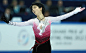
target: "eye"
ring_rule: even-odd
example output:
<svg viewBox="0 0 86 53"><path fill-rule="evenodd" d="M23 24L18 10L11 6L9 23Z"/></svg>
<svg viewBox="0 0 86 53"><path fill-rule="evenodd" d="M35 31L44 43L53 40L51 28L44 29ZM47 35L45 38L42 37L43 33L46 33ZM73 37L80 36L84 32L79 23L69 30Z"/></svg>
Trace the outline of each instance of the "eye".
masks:
<svg viewBox="0 0 86 53"><path fill-rule="evenodd" d="M36 7L37 6L34 6L34 10Z"/></svg>

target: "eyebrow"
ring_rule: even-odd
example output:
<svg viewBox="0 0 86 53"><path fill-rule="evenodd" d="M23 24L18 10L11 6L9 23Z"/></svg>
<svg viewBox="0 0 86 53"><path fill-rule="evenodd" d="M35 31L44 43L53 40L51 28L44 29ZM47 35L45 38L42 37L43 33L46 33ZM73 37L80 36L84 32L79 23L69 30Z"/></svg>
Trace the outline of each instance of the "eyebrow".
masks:
<svg viewBox="0 0 86 53"><path fill-rule="evenodd" d="M37 6L32 6L32 8L36 7Z"/></svg>
<svg viewBox="0 0 86 53"><path fill-rule="evenodd" d="M35 7L35 6L36 5L32 6Z"/></svg>

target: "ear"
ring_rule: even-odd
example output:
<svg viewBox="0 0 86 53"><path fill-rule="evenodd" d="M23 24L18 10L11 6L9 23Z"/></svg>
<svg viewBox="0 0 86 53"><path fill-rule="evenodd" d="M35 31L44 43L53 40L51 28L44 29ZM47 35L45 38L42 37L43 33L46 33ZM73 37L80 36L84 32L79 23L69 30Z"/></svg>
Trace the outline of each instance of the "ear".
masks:
<svg viewBox="0 0 86 53"><path fill-rule="evenodd" d="M40 9L42 12L42 7Z"/></svg>

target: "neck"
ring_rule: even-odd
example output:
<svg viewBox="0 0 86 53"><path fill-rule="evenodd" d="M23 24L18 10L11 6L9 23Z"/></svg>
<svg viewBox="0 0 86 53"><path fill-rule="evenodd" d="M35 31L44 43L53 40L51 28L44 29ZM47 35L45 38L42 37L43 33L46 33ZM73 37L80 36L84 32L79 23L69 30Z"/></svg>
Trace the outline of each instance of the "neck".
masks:
<svg viewBox="0 0 86 53"><path fill-rule="evenodd" d="M39 21L44 21L45 19L44 15L42 13L38 15L37 18Z"/></svg>

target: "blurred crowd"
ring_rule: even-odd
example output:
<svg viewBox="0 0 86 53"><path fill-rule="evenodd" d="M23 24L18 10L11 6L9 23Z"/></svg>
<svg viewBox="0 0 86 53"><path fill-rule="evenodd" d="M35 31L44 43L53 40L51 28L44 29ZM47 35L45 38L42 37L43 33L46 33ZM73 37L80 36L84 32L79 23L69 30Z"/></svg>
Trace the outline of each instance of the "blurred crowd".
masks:
<svg viewBox="0 0 86 53"><path fill-rule="evenodd" d="M13 1L9 4L8 5L8 0L3 0L2 3L1 5L0 3L0 18L3 17L7 18L7 20L12 20L14 16L15 17L21 17L22 21L27 21L27 20L37 17L30 11L29 7L26 6L24 0L20 0L19 2L16 0L11 0ZM69 12L70 12L76 8L77 7L72 6L66 7L63 5L63 1L61 0L56 1L56 5L53 5L53 4L52 0L47 0L45 1L47 2L43 3L45 7L45 11L44 15L45 17L50 16L57 16L65 14ZM41 2L42 4L41 0L36 0L33 2ZM84 19L80 20L83 21L83 20Z"/></svg>

